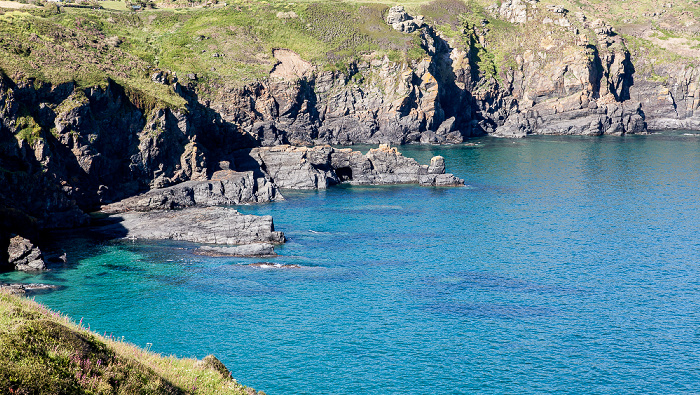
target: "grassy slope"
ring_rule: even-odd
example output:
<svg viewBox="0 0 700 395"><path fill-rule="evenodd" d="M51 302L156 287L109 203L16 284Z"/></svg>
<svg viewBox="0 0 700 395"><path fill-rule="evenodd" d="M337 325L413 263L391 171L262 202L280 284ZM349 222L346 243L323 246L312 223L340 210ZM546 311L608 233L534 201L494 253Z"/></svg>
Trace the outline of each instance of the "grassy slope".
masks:
<svg viewBox="0 0 700 395"><path fill-rule="evenodd" d="M39 10L7 10L0 17L0 68L12 76L21 75L55 83L75 81L84 86L103 84L107 76L154 97L171 106L183 106L183 102L169 87L151 83L150 76L154 69L176 71L181 83L189 81L187 74L197 74L197 84L204 96L219 89L237 88L254 80L265 79L276 62L272 55L273 48L289 48L314 64L321 70L343 69L351 61L369 57L380 58L386 56L395 61L413 61L426 55L421 49L418 33L402 34L391 29L383 20L387 7L403 3L412 14L423 14L447 37L459 38L462 33L461 21L466 20L475 25L487 18L487 51L498 69L513 63L508 54L522 53L528 45L536 47L541 36L552 35L554 39L572 40L574 36L557 27L535 23L519 26L494 19L483 10L492 4L492 0L408 0L400 2L376 0L354 1L270 0L229 0L226 7L161 9L140 12L118 11L121 2L105 2L106 10L67 8L59 15ZM700 24L696 21L700 11L695 3L677 3L670 9L648 0L633 3L597 0L543 0L537 5L541 18L547 15L546 5L563 4L571 13L582 11L592 20L601 17L608 20L627 36L638 55L653 58L658 62L698 61L681 49L700 48ZM279 18L278 13L296 12L297 18ZM684 44L668 39L680 37L688 40ZM645 38L650 28L657 41ZM657 11L658 17L644 16Z"/></svg>
<svg viewBox="0 0 700 395"><path fill-rule="evenodd" d="M163 356L145 351L127 343L110 340L78 326L66 317L51 311L33 301L0 292L0 376L0 393L29 394L77 393L124 394L250 394L255 392L223 376L215 370L201 366L201 361Z"/></svg>

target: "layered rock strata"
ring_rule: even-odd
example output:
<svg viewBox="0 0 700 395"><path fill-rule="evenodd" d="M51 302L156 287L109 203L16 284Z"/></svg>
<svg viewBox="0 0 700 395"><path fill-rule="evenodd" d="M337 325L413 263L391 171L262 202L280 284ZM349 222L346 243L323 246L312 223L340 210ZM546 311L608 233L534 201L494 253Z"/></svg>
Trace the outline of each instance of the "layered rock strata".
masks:
<svg viewBox="0 0 700 395"><path fill-rule="evenodd" d="M229 170L222 170L214 173L210 180L200 181L187 181L170 187L153 189L143 194L114 203L103 206L101 211L105 213L114 213L130 211L169 210L197 206L237 205L239 204L268 202L282 198L273 184L264 177L255 177L253 172L237 172Z"/></svg>
<svg viewBox="0 0 700 395"><path fill-rule="evenodd" d="M195 242L193 243L235 245L257 243L283 243L285 238L282 232L275 231L272 216L264 216L244 215L233 209L221 207L210 207L208 208L190 208L179 210L136 212L131 212L116 214L110 217L111 223L97 228L94 230L108 236L132 239L169 240Z"/></svg>

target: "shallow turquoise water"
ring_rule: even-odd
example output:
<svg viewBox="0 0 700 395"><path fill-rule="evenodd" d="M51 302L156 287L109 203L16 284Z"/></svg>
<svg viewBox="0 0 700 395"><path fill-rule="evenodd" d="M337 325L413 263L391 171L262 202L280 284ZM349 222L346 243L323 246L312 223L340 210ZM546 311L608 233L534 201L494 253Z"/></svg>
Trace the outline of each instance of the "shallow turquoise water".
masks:
<svg viewBox="0 0 700 395"><path fill-rule="evenodd" d="M684 393L700 391L700 137L677 133L646 136L589 138L571 137L534 137L521 140L479 139L476 147L402 147L402 152L426 164L435 153L445 156L449 171L467 180L468 188L374 187L340 187L318 192L285 192L285 202L239 208L244 213L273 214L276 226L290 238L272 262L303 265L301 269L261 269L239 265L259 260L196 257L187 244L114 242L97 243L80 236L66 242L70 264L42 275L4 274L0 280L40 281L66 285L64 290L37 296L37 300L90 324L93 330L110 333L162 353L200 357L213 353L222 359L240 382L271 394L324 393L344 394L367 393Z"/></svg>

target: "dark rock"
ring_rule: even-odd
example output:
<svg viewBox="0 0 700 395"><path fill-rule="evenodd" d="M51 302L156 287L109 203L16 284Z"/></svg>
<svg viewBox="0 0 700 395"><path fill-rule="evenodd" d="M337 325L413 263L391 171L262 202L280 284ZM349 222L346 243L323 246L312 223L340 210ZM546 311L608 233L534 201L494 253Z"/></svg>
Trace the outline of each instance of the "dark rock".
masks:
<svg viewBox="0 0 700 395"><path fill-rule="evenodd" d="M16 236L10 239L10 243L8 249L8 261L11 266L20 271L38 271L45 270L46 267L41 250L28 240L20 236Z"/></svg>
<svg viewBox="0 0 700 395"><path fill-rule="evenodd" d="M60 287L55 285L31 283L29 284L18 283L6 284L0 283L0 292L6 292L14 295L21 296L25 296L30 295L34 293L42 293L59 289Z"/></svg>

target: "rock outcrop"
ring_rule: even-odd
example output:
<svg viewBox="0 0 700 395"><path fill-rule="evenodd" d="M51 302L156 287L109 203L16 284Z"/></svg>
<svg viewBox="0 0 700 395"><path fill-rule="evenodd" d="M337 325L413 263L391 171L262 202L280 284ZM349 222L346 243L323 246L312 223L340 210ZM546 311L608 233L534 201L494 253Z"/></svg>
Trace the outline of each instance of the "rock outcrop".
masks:
<svg viewBox="0 0 700 395"><path fill-rule="evenodd" d="M214 173L210 179L205 181L187 181L170 187L153 189L143 194L114 203L103 206L101 211L105 213L114 213L130 211L168 210L197 206L205 207L221 205L233 205L274 201L282 198L275 186L264 177L255 177L253 172L237 172L229 170L222 170Z"/></svg>
<svg viewBox="0 0 700 395"><path fill-rule="evenodd" d="M20 236L16 236L12 238L11 237L8 249L8 260L9 266L15 270L22 271L38 271L45 270L46 266L43 255L40 249L27 239Z"/></svg>
<svg viewBox="0 0 700 395"><path fill-rule="evenodd" d="M250 167L263 169L278 187L293 189L324 189L342 182L346 182L355 185L419 184L429 186L453 186L464 185L464 181L451 174L445 174L444 157L434 157L430 166L420 164L412 158L404 157L398 150L387 145L381 145L376 149L370 149L366 155L348 148L338 149L330 146L300 147L283 145L274 147L263 147L241 152L236 158L236 166L240 168Z"/></svg>
<svg viewBox="0 0 700 395"><path fill-rule="evenodd" d="M339 183L366 184L417 183L423 185L460 185L462 181L444 172L444 160L435 157L429 166L422 165L385 146L366 154L327 146L359 144L458 144L473 136L523 137L532 134L614 135L644 133L649 129L700 128L700 67L692 44L681 53L691 56L659 62L644 46L672 47L675 39L661 40L654 32L620 34L616 29L636 29L633 24L613 26L602 19L590 18L572 4L541 6L534 0L508 0L486 10L491 16L471 12L463 2L454 2L455 12L451 21L409 15L401 5L379 11L376 23L409 44L402 59L377 52L359 54L356 60L340 68L321 68L289 49L272 48L276 64L270 65L269 76L230 89L207 85L203 77L191 72L179 80L175 73L146 66L153 85L168 90L169 103L111 79L98 86L84 88L71 81L53 85L30 78L0 73L0 196L0 260L6 260L5 251L12 234L21 234L35 241L38 230L82 226L90 222L86 213L104 207L107 212L167 210L191 207L265 202L282 198L276 188L322 189ZM274 21L298 25L305 15L283 11ZM643 45L626 41L629 34L646 39ZM518 34L492 34L501 28ZM370 39L359 31L356 40ZM449 24L449 35L439 32Z"/></svg>
<svg viewBox="0 0 700 395"><path fill-rule="evenodd" d="M191 208L176 210L120 213L111 216L108 224L97 227L94 231L110 237L118 237L131 239L170 240L185 241L197 243L210 244L238 245L256 243L284 243L285 238L282 232L275 231L272 216L264 216L244 215L233 209L221 207L211 207L207 208Z"/></svg>
<svg viewBox="0 0 700 395"><path fill-rule="evenodd" d="M387 14L386 21L395 30L405 33L411 33L420 28L423 27L424 21L424 17L419 15L415 19L406 12L403 6L395 6L390 8Z"/></svg>

